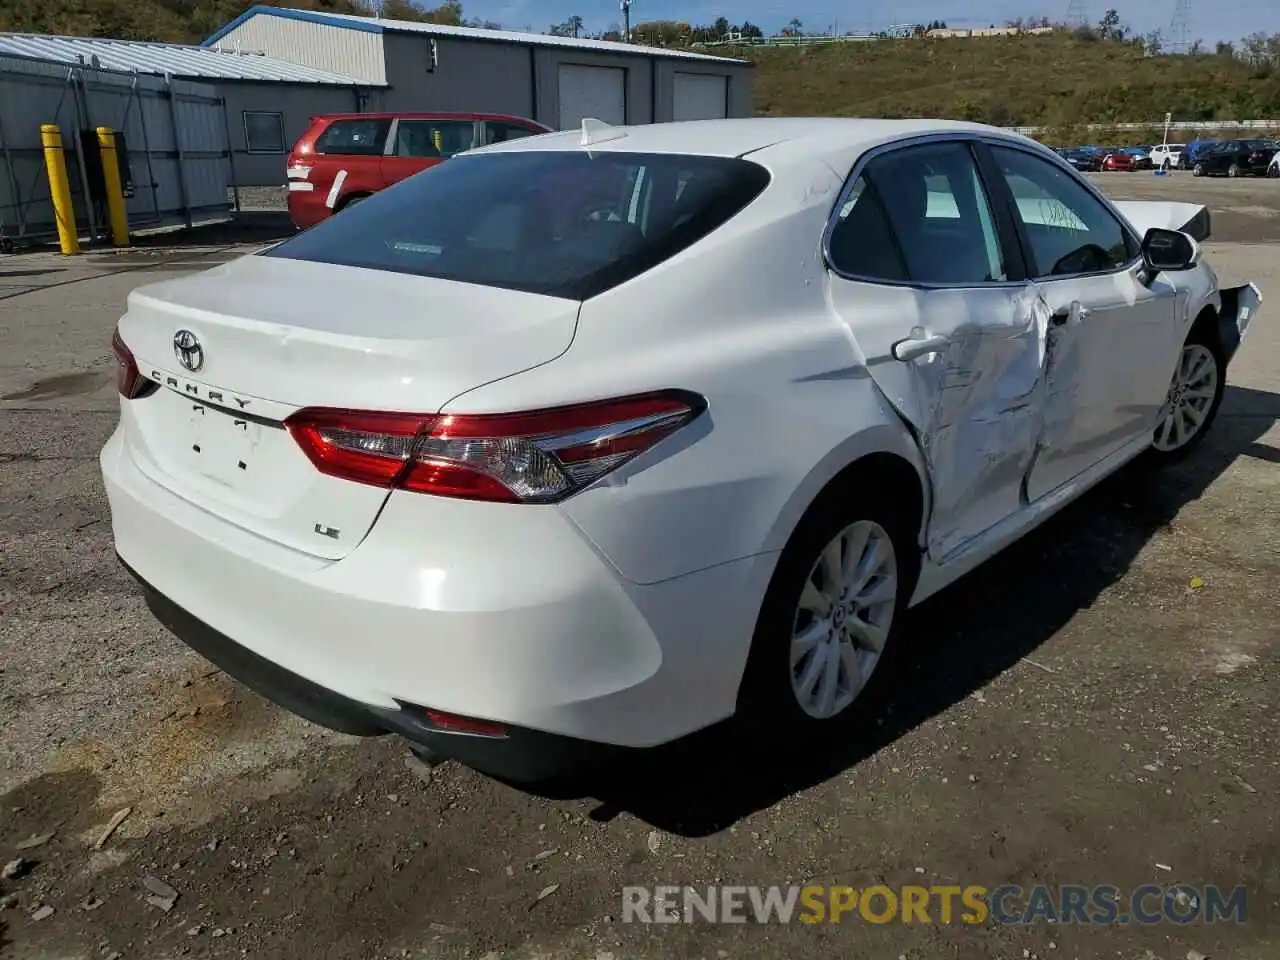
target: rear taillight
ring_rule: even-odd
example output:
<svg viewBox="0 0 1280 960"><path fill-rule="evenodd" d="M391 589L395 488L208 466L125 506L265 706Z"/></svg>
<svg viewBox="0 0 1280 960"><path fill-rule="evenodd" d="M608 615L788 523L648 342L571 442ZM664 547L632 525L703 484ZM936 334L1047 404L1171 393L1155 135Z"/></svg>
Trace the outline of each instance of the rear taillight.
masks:
<svg viewBox="0 0 1280 960"><path fill-rule="evenodd" d="M313 408L298 411L284 423L313 464L324 474L364 483L456 498L513 503L551 503L566 498L624 464L697 417L706 406L703 398L677 390L537 411L508 414L428 416Z"/></svg>
<svg viewBox="0 0 1280 960"><path fill-rule="evenodd" d="M127 399L135 399L151 393L158 385L153 381L141 375L133 353L124 342L118 329L113 333L112 346L117 363L117 372L116 381L118 392Z"/></svg>

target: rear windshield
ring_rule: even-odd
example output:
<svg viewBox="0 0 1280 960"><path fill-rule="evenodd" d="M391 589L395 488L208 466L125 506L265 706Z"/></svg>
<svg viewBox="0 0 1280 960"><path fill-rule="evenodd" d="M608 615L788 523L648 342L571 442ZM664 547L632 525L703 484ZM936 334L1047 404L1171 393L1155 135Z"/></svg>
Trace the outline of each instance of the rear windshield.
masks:
<svg viewBox="0 0 1280 960"><path fill-rule="evenodd" d="M321 155L379 155L383 153L386 137L391 121L387 119L365 118L333 121L317 138L314 147L315 153Z"/></svg>
<svg viewBox="0 0 1280 960"><path fill-rule="evenodd" d="M647 154L529 151L461 156L408 178L267 251L261 255L434 277L573 299L587 299L644 272L706 236L752 201L766 186L770 177L763 167L742 159Z"/></svg>

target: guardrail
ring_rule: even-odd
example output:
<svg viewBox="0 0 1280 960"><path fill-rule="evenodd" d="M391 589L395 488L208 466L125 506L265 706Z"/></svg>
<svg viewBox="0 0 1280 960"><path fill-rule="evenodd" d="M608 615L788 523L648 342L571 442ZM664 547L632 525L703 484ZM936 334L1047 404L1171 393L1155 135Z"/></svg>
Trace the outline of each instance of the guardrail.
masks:
<svg viewBox="0 0 1280 960"><path fill-rule="evenodd" d="M1267 130L1280 129L1280 119L1270 120L1228 121L1186 121L1170 123L1168 128L1171 132L1176 131L1221 130ZM1164 128L1162 120L1146 123L1097 123L1071 126L1078 129L1113 131L1160 130ZM1047 126L1013 126L1003 128L1024 135L1033 135L1055 128Z"/></svg>

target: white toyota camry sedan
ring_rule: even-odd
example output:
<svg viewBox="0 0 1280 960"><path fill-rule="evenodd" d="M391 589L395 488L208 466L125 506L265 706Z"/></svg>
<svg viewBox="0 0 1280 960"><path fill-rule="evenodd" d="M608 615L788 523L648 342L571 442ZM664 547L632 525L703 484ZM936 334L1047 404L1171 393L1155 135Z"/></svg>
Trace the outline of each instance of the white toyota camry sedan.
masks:
<svg viewBox="0 0 1280 960"><path fill-rule="evenodd" d="M1199 252L1210 222L1203 206L1159 202L1111 203L1048 148L994 128L956 122L763 118L611 128L599 123L465 153L271 248L199 274L134 290L114 337L122 418L101 455L117 550L162 624L225 671L296 713L343 732L402 734L423 756L453 758L510 780L544 778L599 751L656 746L735 715L777 731L820 732L846 720L908 608L960 577L1134 457L1175 460L1204 438L1222 399L1227 367L1262 299L1254 286L1222 288Z"/></svg>

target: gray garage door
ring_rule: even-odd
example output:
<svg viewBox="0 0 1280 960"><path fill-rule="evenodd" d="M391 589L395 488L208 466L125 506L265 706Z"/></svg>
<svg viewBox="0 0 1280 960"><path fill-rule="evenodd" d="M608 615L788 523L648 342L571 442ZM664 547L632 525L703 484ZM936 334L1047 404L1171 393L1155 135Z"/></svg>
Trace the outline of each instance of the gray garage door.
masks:
<svg viewBox="0 0 1280 960"><path fill-rule="evenodd" d="M674 77L673 119L677 121L726 118L727 114L727 76L675 72Z"/></svg>
<svg viewBox="0 0 1280 960"><path fill-rule="evenodd" d="M610 124L621 125L626 123L625 72L622 68L569 65L559 66L558 88L559 92L559 123L561 129L570 129L580 126L583 118L594 118Z"/></svg>

